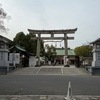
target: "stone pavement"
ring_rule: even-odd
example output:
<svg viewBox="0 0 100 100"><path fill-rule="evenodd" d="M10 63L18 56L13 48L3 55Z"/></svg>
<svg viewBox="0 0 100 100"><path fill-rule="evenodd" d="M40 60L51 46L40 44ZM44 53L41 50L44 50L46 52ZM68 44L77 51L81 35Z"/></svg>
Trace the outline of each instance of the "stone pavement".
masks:
<svg viewBox="0 0 100 100"><path fill-rule="evenodd" d="M63 95L0 95L0 100L65 100L65 96ZM82 95L80 96L77 95L78 96L73 96L75 100L100 100L100 96L87 96L89 95L85 96Z"/></svg>
<svg viewBox="0 0 100 100"><path fill-rule="evenodd" d="M8 73L8 75L89 75L89 73L83 68L76 68L74 67L76 66L72 65L70 67L56 66L49 66L35 67L27 67L18 69L12 72Z"/></svg>
<svg viewBox="0 0 100 100"><path fill-rule="evenodd" d="M17 69L14 71L7 74L8 75L91 75L83 68L75 68L75 66L66 67L60 66L43 66L41 67L29 67L18 69ZM67 96L63 95L0 95L0 100L65 100L65 97ZM76 95L72 97L76 98L74 99L77 100L100 100L100 96L83 95Z"/></svg>

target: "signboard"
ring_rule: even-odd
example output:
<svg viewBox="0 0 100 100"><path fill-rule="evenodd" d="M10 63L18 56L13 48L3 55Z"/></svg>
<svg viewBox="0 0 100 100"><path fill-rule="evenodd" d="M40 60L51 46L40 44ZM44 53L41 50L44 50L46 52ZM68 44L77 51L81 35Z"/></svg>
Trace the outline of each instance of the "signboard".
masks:
<svg viewBox="0 0 100 100"><path fill-rule="evenodd" d="M10 53L9 56L9 63L13 63L18 64L20 63L20 54L18 53Z"/></svg>
<svg viewBox="0 0 100 100"><path fill-rule="evenodd" d="M4 52L0 52L0 60L4 60Z"/></svg>

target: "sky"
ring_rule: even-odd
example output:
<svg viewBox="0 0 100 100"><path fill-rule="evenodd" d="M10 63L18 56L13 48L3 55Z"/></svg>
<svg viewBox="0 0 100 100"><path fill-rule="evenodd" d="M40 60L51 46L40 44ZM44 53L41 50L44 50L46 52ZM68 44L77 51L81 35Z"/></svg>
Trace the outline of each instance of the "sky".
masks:
<svg viewBox="0 0 100 100"><path fill-rule="evenodd" d="M70 35L74 37L74 40L68 40L68 47L73 48L90 43L98 38L100 38L100 0L0 0L0 4L2 4L2 8L3 8L7 14L11 16L11 19L8 21L5 20L5 26L10 29L9 30L7 34L5 33L0 33L0 35L2 35L12 40L16 35L17 33L22 31L26 34L29 33L27 29L35 29L39 30L46 29L44 30L61 29L71 29L78 28L74 35ZM64 44L62 41L61 43L57 43L57 46L60 47L64 46ZM55 45L54 42L53 45Z"/></svg>

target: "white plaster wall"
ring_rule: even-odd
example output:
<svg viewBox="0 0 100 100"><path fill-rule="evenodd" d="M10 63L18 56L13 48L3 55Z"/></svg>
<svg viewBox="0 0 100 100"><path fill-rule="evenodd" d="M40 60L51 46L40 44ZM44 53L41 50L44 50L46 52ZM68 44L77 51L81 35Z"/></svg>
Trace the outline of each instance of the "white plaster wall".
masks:
<svg viewBox="0 0 100 100"><path fill-rule="evenodd" d="M100 51L95 51L97 52L93 52L93 58L92 65L94 68L94 66L98 67L99 66L100 68Z"/></svg>
<svg viewBox="0 0 100 100"><path fill-rule="evenodd" d="M36 64L36 58L33 56L32 55L29 59L29 67L34 67Z"/></svg>

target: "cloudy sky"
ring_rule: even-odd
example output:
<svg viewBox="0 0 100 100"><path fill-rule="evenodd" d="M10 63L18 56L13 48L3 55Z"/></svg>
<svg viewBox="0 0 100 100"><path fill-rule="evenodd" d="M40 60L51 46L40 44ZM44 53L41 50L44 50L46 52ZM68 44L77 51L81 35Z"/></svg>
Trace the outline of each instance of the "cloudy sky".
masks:
<svg viewBox="0 0 100 100"><path fill-rule="evenodd" d="M96 40L94 39L100 38L100 0L0 0L0 2L2 5L2 6L7 13L7 14L11 16L11 20L9 21L5 21L5 25L9 28L9 30L8 34L2 33L1 34L6 37L7 37L12 40L18 32L22 31L26 34L28 33L27 29L29 28L34 29L68 29L79 28L73 36L76 38L74 40L70 40L69 39L68 44L70 48L74 48L81 45L86 44L90 42ZM63 41L61 44L62 44L63 47ZM60 46L60 44L57 45Z"/></svg>

